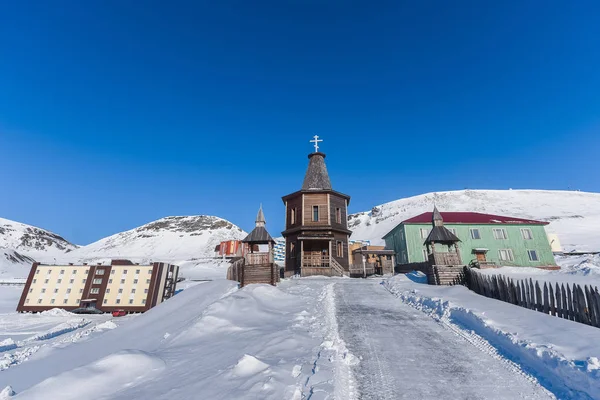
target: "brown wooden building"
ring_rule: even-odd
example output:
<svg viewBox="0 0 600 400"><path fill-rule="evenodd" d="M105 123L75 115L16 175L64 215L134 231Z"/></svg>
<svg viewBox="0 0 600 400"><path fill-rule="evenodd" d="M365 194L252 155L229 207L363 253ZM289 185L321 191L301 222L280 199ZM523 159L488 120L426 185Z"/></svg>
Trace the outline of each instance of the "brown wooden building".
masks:
<svg viewBox="0 0 600 400"><path fill-rule="evenodd" d="M324 160L326 154L316 151L308 156L309 163L301 190L292 193L282 198L286 208L286 222L285 229L282 234L286 241L285 277L296 275L306 276L315 275L331 276L348 274L349 268L349 258L348 239L351 233L347 226L347 209L351 196L333 190Z"/></svg>

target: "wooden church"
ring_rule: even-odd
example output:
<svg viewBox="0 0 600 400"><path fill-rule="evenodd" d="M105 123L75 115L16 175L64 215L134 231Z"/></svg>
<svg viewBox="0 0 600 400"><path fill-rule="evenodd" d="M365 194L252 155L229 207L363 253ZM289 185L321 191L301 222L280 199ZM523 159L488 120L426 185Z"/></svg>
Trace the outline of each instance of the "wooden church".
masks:
<svg viewBox="0 0 600 400"><path fill-rule="evenodd" d="M301 189L282 198L285 205L286 219L285 229L282 234L286 242L286 251L284 276L288 277L293 275L308 276L314 275L337 276L347 275L349 271L348 239L351 233L347 225L347 209L351 196L333 190L325 163L325 154L318 151L318 143L322 141L316 135L312 141L316 151L308 155L309 161L303 184Z"/></svg>

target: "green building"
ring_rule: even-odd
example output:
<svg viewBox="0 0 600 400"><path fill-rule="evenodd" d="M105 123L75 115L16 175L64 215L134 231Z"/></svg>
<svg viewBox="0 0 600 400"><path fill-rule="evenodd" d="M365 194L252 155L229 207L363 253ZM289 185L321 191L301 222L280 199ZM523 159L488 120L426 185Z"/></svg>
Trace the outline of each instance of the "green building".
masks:
<svg viewBox="0 0 600 400"><path fill-rule="evenodd" d="M425 243L435 225L434 214L439 218L440 214L443 221L438 221L461 241L456 244L463 264L468 264L472 261L477 261L482 266L508 266L557 267L545 229L546 222L494 215L469 212L449 212L439 213L435 209L434 212L427 212L404 221L399 224L383 237L387 249L393 249L397 255L398 265L428 262L428 252ZM438 246L435 251L439 252L443 246Z"/></svg>

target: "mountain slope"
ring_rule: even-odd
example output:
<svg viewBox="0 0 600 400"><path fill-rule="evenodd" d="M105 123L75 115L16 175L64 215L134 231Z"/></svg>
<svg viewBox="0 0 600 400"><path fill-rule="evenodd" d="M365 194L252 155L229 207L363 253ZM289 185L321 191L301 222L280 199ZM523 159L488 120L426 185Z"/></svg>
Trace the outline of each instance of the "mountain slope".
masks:
<svg viewBox="0 0 600 400"><path fill-rule="evenodd" d="M34 258L49 259L62 255L77 248L77 246L69 242L60 236L52 232L29 225L0 218L0 246L8 249L12 249L20 253Z"/></svg>
<svg viewBox="0 0 600 400"><path fill-rule="evenodd" d="M565 251L600 251L600 194L583 192L538 190L462 190L455 191L430 193L398 200L375 207L369 212L363 212L349 215L348 220L349 227L353 232L351 240L371 240L373 244L383 244L382 237L402 221L426 211L431 211L435 205L442 211L467 211L487 213L546 221L551 222L546 228L547 232L557 234Z"/></svg>
<svg viewBox="0 0 600 400"><path fill-rule="evenodd" d="M241 239L247 235L244 231L230 222L214 216L198 215L200 216L173 216L160 219L131 230L115 234L78 249L68 254L68 260L78 262L89 262L103 259L118 258L125 258L141 262L154 260L179 262L185 260L213 257L215 246L224 240Z"/></svg>

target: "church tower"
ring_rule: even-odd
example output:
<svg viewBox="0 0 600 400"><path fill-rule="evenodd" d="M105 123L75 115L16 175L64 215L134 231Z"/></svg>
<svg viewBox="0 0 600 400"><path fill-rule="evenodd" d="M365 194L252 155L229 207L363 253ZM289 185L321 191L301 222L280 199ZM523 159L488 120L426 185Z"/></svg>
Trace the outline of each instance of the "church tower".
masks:
<svg viewBox="0 0 600 400"><path fill-rule="evenodd" d="M316 151L308 155L309 163L301 189L282 198L286 208L286 220L285 229L282 234L286 241L285 272L286 277L297 274L304 276L317 275L340 276L349 272L348 240L351 233L347 226L347 208L350 200L349 196L333 190L325 163L325 154L319 151L318 143L322 141L316 135L312 141Z"/></svg>

